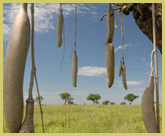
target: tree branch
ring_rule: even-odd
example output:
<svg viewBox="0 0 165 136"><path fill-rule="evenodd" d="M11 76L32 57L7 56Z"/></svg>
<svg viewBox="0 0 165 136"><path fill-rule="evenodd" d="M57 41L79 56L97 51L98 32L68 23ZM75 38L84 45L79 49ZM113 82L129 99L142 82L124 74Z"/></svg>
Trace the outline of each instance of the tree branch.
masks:
<svg viewBox="0 0 165 136"><path fill-rule="evenodd" d="M150 3L133 3L125 4L127 3L124 3L120 4L118 4L118 6L120 5L121 7L122 12L126 15L129 15L130 12L132 12L136 23L142 32L153 42L153 38L152 20L152 4ZM156 23L156 43L159 50L162 55L162 4L160 3L156 3L155 5Z"/></svg>

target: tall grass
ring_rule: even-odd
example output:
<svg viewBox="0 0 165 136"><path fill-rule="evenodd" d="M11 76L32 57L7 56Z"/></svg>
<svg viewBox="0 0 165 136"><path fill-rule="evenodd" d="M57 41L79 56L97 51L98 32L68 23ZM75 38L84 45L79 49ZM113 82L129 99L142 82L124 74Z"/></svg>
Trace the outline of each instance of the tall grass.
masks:
<svg viewBox="0 0 165 136"><path fill-rule="evenodd" d="M135 105L129 106L131 105L66 105L67 107L66 126L66 130L65 127L65 118L64 105L43 105L44 116L45 132L48 133L146 133L146 130L144 126L141 111L141 106ZM40 117L40 113L39 106L35 106L34 122L35 128L35 133L42 133L42 127ZM8 132L7 128L4 120L4 125L3 129L4 133Z"/></svg>

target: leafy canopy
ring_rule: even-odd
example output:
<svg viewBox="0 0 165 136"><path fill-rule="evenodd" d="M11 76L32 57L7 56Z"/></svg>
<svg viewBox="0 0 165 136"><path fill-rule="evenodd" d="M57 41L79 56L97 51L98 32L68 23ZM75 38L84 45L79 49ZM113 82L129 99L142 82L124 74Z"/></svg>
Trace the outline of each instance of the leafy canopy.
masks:
<svg viewBox="0 0 165 136"><path fill-rule="evenodd" d="M126 105L126 102L121 102L120 105Z"/></svg>
<svg viewBox="0 0 165 136"><path fill-rule="evenodd" d="M130 106L131 104L135 99L139 97L138 95L135 95L131 93L129 94L127 94L124 98L124 100L126 100L130 101Z"/></svg>
<svg viewBox="0 0 165 136"><path fill-rule="evenodd" d="M67 102L68 104L73 103L73 100L74 100L70 93L66 92L65 93L61 93L59 95L62 100L64 100L64 106ZM69 103L68 102L69 102Z"/></svg>
<svg viewBox="0 0 165 136"><path fill-rule="evenodd" d="M107 105L111 102L108 100L104 101L102 103L103 105Z"/></svg>
<svg viewBox="0 0 165 136"><path fill-rule="evenodd" d="M110 102L110 105L115 105L115 103L114 102Z"/></svg>
<svg viewBox="0 0 165 136"><path fill-rule="evenodd" d="M39 104L39 99L40 101L41 102L44 98L41 96L36 96L35 101L36 102Z"/></svg>
<svg viewBox="0 0 165 136"><path fill-rule="evenodd" d="M93 104L98 104L100 102L98 100L102 99L100 98L102 97L98 94L89 94L87 98L87 100L89 100L93 102Z"/></svg>

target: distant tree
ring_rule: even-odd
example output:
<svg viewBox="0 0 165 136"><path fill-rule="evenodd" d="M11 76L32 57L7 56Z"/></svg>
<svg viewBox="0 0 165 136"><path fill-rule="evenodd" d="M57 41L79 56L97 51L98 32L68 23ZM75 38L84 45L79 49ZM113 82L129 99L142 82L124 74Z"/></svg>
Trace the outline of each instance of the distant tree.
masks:
<svg viewBox="0 0 165 136"><path fill-rule="evenodd" d="M68 99L67 103L71 105L73 105L74 104L73 99L74 101L73 97L70 96Z"/></svg>
<svg viewBox="0 0 165 136"><path fill-rule="evenodd" d="M120 105L126 105L126 102L121 102Z"/></svg>
<svg viewBox="0 0 165 136"><path fill-rule="evenodd" d="M94 102L97 104L99 104L99 101Z"/></svg>
<svg viewBox="0 0 165 136"><path fill-rule="evenodd" d="M98 94L89 94L87 98L87 100L88 100L92 101L94 105L99 103L98 99L99 101L101 98L102 97Z"/></svg>
<svg viewBox="0 0 165 136"><path fill-rule="evenodd" d="M71 97L70 93L66 92L64 93L60 93L59 95L62 100L64 100L64 105L68 103L68 102L71 103L72 103L73 99L74 100L72 96Z"/></svg>
<svg viewBox="0 0 165 136"><path fill-rule="evenodd" d="M40 97L36 96L35 101L36 102L39 104L39 100L42 101L44 99L41 95Z"/></svg>
<svg viewBox="0 0 165 136"><path fill-rule="evenodd" d="M127 94L124 98L124 100L128 100L130 102L130 106L134 100L140 96L136 95L135 95L131 93L129 94Z"/></svg>
<svg viewBox="0 0 165 136"><path fill-rule="evenodd" d="M67 103L71 105L75 104L74 103L73 101L69 100Z"/></svg>
<svg viewBox="0 0 165 136"><path fill-rule="evenodd" d="M115 103L114 102L110 102L110 105L115 105Z"/></svg>
<svg viewBox="0 0 165 136"><path fill-rule="evenodd" d="M108 100L104 101L103 100L102 105L107 105L111 102Z"/></svg>

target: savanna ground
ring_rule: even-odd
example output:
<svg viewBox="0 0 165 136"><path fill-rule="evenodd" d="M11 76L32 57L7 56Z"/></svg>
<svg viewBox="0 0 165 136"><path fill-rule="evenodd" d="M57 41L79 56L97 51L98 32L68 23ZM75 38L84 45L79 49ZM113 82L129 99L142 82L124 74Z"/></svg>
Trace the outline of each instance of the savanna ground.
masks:
<svg viewBox="0 0 165 136"><path fill-rule="evenodd" d="M44 122L45 128L46 133L146 133L146 129L145 129L141 113L141 106L139 105L131 105L133 106L127 105L66 105L67 113L65 118L65 106L63 105L43 105L44 118ZM34 121L35 129L35 133L42 133L40 114L39 106L35 106ZM4 133L5 133L9 132L6 125L5 124L5 119L4 121L4 125L3 129ZM162 124L162 117L161 106L160 109L160 119L161 119L160 123ZM66 119L66 127L65 125L65 121Z"/></svg>

